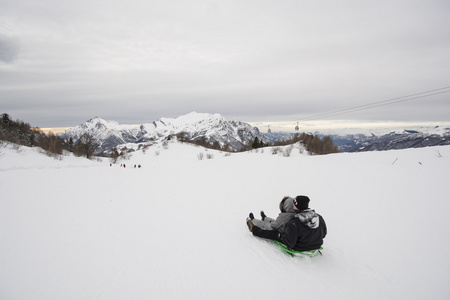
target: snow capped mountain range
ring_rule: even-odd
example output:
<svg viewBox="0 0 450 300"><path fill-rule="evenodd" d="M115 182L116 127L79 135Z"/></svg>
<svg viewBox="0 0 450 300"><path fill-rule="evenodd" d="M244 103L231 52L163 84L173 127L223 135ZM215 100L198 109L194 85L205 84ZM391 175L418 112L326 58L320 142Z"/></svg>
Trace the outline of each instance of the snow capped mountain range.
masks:
<svg viewBox="0 0 450 300"><path fill-rule="evenodd" d="M95 154L108 154L112 147L121 147L125 146L129 149L138 149L146 144L157 143L166 140L169 136L184 133L187 139L192 140L197 140L204 139L210 143L218 142L221 146L228 145L234 150L240 150L247 144L252 142L256 137L266 143L272 140L260 132L258 128L253 127L246 123L238 121L229 121L219 114L213 114L192 112L177 118L161 118L157 121L136 126L134 125L122 125L114 121L107 121L98 117L91 119L84 123L69 129L64 132L61 137L67 140L71 137L74 143L84 134L88 133L96 140L99 146Z"/></svg>
<svg viewBox="0 0 450 300"><path fill-rule="evenodd" d="M418 148L434 146L450 145L450 128L439 126L417 126L419 127L397 128L376 128L372 130L342 130L341 132L325 131L313 133L321 137L328 135L331 137L335 145L339 147L341 152L354 152L379 151L399 149Z"/></svg>
<svg viewBox="0 0 450 300"><path fill-rule="evenodd" d="M410 130L394 131L381 136L369 136L358 139L354 139L341 147L341 151L355 152L372 151L378 151L398 149L419 148L434 146L450 145L450 128L444 128L444 130L438 130L432 131L424 129L423 131Z"/></svg>
<svg viewBox="0 0 450 300"><path fill-rule="evenodd" d="M125 147L132 151L138 150L144 146L158 143L167 140L170 136L184 133L186 140L203 140L211 144L216 142L222 147L229 144L230 150L241 151L245 146L252 143L256 137L261 141L268 144L278 140L285 140L291 138L295 134L283 132L261 133L257 127L253 127L247 123L233 120L229 121L219 114L213 114L192 112L175 118L161 118L155 122L138 125L122 125L114 121L107 121L98 117L91 119L84 123L65 131L61 137L67 140L72 139L75 144L81 136L86 133L92 136L99 145L94 154L101 155L108 155L113 147L120 149ZM382 150L415 148L450 144L450 128L436 126L431 127L397 128L349 129L327 130L308 132L322 138L327 135L331 137L334 143L343 152L378 151Z"/></svg>
<svg viewBox="0 0 450 300"><path fill-rule="evenodd" d="M352 152L375 151L380 151L398 149L417 148L435 146L450 145L450 128L447 126L413 126L415 127L393 128L357 128L332 129L310 132L306 133L319 136L321 139L325 136L330 136L336 146L338 146L341 152ZM266 133L266 135L273 140L286 140L291 138L295 133L278 132Z"/></svg>

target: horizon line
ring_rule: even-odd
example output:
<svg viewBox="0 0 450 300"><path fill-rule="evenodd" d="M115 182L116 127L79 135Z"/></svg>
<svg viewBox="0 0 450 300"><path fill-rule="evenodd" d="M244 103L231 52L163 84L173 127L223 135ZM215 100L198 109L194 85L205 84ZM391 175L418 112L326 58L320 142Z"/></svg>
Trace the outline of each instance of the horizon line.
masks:
<svg viewBox="0 0 450 300"><path fill-rule="evenodd" d="M274 132L300 132L315 130L350 129L376 129L402 127L422 127L445 126L450 126L450 121L372 121L350 120L329 120L319 121L314 121L297 122L287 121L276 121L268 122L270 121L243 122L247 123L253 127L257 127L261 132L266 131L270 128ZM50 127L40 128L43 132L47 134L51 132L54 134L59 134L71 128L78 126L78 125L70 127ZM139 126L143 124L122 124L120 125ZM294 130L298 123L299 130Z"/></svg>

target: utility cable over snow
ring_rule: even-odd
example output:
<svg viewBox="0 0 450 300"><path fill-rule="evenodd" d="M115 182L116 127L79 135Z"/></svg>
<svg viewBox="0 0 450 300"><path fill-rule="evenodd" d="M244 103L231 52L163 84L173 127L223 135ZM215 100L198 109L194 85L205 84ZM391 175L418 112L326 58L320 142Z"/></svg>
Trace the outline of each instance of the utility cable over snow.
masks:
<svg viewBox="0 0 450 300"><path fill-rule="evenodd" d="M444 87L436 89L418 93L408 95L375 102L362 105L358 106L350 107L345 109L333 111L326 113L314 115L299 120L300 123L304 121L321 119L327 117L339 115L358 111L365 110L381 106L389 105L397 103L421 99L432 96L446 93L450 92L450 86L446 86L448 87Z"/></svg>

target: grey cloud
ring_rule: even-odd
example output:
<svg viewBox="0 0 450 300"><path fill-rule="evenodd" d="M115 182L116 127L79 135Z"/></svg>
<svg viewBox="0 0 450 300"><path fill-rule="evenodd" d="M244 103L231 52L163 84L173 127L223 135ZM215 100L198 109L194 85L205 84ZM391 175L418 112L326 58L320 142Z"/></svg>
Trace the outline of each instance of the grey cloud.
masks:
<svg viewBox="0 0 450 300"><path fill-rule="evenodd" d="M173 117L193 111L215 113L245 121L296 120L315 115L450 85L450 68L450 30L449 5L441 1L412 1L407 4L385 0L364 3L356 0L315 2L300 0L288 0L278 3L268 0L253 2L239 0L221 1L139 1L127 2L111 0L64 2L21 0L23 10L14 5L1 9L10 29L6 34L0 33L0 110L41 127L75 125L96 115L125 123L144 123L163 117ZM380 120L433 120L445 118L444 113L449 111L448 93L431 98L336 116L342 118Z"/></svg>
<svg viewBox="0 0 450 300"><path fill-rule="evenodd" d="M15 38L0 34L0 61L2 61L6 63L10 63L14 61L18 57L19 53L19 43L17 39Z"/></svg>

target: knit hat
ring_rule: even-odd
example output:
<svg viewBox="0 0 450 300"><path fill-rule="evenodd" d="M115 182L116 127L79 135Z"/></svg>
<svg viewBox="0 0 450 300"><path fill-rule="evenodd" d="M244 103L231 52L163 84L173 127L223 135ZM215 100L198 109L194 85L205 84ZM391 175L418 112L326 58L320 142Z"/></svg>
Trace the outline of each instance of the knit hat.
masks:
<svg viewBox="0 0 450 300"><path fill-rule="evenodd" d="M298 210L300 210L307 209L309 204L310 199L306 196L298 196L294 199L294 203Z"/></svg>

